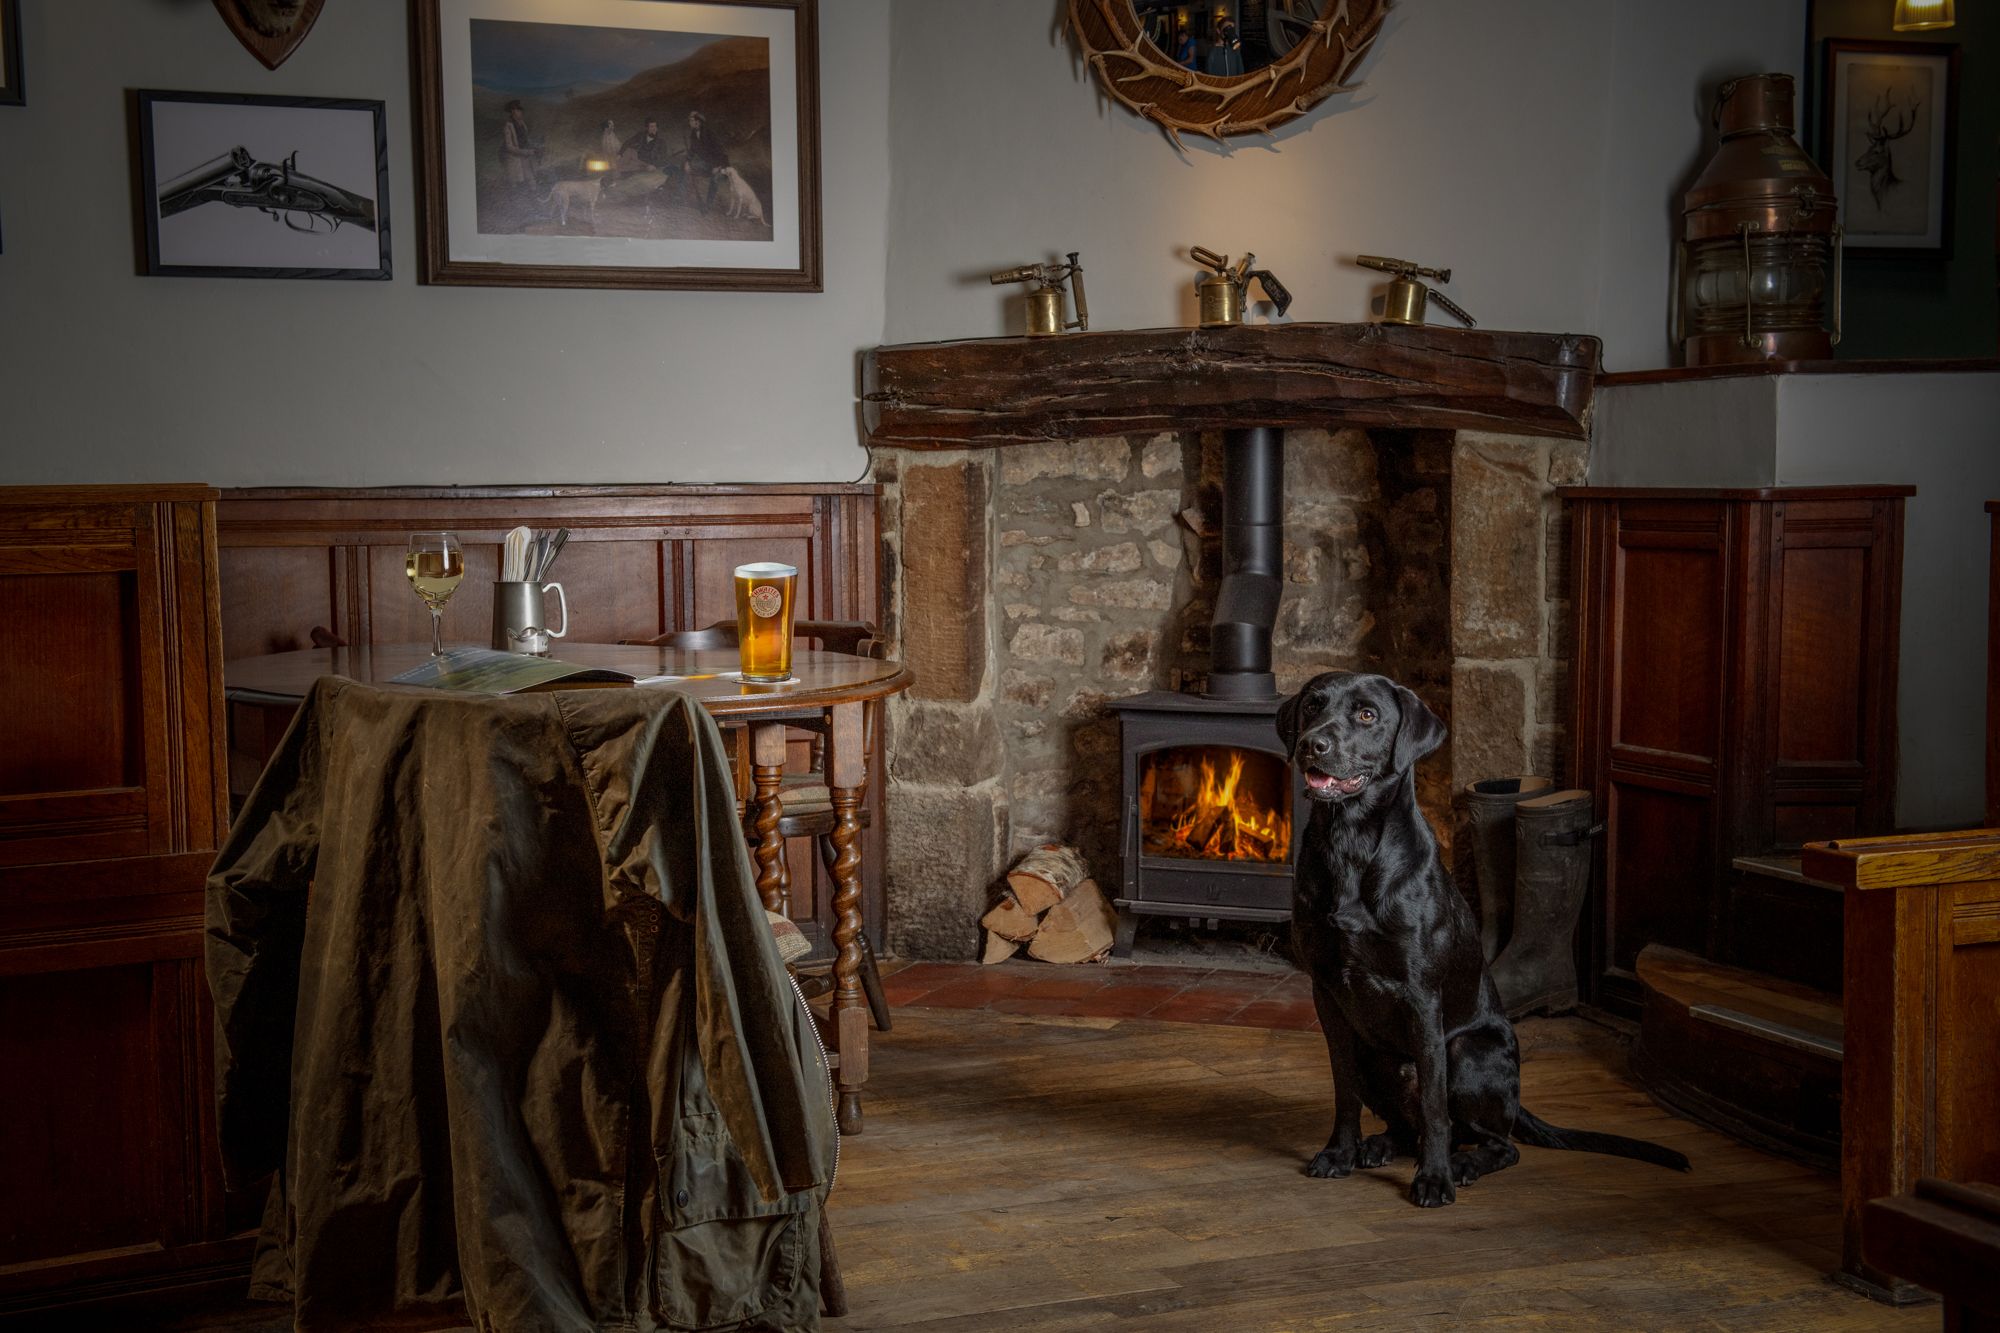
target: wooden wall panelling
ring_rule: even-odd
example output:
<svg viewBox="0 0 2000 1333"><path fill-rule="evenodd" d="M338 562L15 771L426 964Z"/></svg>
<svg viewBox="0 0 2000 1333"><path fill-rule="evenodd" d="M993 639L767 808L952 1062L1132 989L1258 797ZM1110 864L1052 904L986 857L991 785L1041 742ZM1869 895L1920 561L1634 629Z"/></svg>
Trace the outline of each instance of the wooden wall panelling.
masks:
<svg viewBox="0 0 2000 1333"><path fill-rule="evenodd" d="M879 622L877 488L867 485L787 485L757 486L384 488L361 490L248 489L224 492L219 511L225 656L247 656L308 646L311 628L324 625L351 643L410 642L428 637L428 617L402 574L405 545L411 531L440 528L458 533L467 551L468 575L444 613L446 641L485 644L490 632L491 587L503 534L512 526L570 527L572 535L552 573L564 586L574 618L569 636L581 641L614 641L704 625L734 617L734 566L756 560L786 560L800 568L799 616ZM830 885L810 845L788 847L795 913L815 938L831 931ZM232 789L246 791L286 718L239 705L230 711L238 742L230 755ZM879 806L864 841L864 913L879 942L883 921ZM808 748L803 740L793 747L795 767L804 765Z"/></svg>
<svg viewBox="0 0 2000 1333"><path fill-rule="evenodd" d="M1767 917L1780 896L1743 892L1733 860L1796 848L1808 837L1887 830L1893 818L1902 499L1907 487L1777 488L1760 492L1571 488L1577 660L1570 771L1595 794L1609 824L1594 867L1594 896L1581 943L1591 1002L1631 1018L1641 1006L1633 964L1645 944L1663 944L1707 958L1736 961L1736 936ZM1795 900L1828 910L1828 929L1801 929L1798 943L1822 945L1837 922L1833 899L1802 893ZM1785 975L1818 974L1804 959Z"/></svg>
<svg viewBox="0 0 2000 1333"><path fill-rule="evenodd" d="M0 657L10 688L0 695L0 738L31 747L26 768L7 767L0 802L0 1115L0 1316L152 1288L241 1281L249 1250L222 1189L210 1121L207 993L202 973L202 885L226 820L213 491L202 487L79 487L0 490L0 619L10 627Z"/></svg>

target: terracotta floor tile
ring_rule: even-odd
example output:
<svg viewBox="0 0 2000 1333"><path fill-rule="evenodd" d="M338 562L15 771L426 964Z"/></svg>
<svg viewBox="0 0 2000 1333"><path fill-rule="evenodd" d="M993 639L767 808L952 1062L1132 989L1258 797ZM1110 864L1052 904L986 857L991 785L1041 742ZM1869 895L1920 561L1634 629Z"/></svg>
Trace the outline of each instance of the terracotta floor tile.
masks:
<svg viewBox="0 0 2000 1333"><path fill-rule="evenodd" d="M1100 969L1092 967L1051 967L1046 968L1044 975L1025 975L1014 993L1031 996L1079 999L1095 995L1107 987L1107 979Z"/></svg>
<svg viewBox="0 0 2000 1333"><path fill-rule="evenodd" d="M1073 1012L1080 1016L1095 1017L1139 1017L1149 1015L1160 1006L1183 993L1183 988L1175 986L1132 986L1101 989L1097 994L1077 1000Z"/></svg>
<svg viewBox="0 0 2000 1333"><path fill-rule="evenodd" d="M1241 996L1216 995L1206 994L1198 990L1187 990L1160 1003L1146 1013L1145 1017L1167 1021L1210 1024L1223 1024L1248 1004Z"/></svg>
<svg viewBox="0 0 2000 1333"><path fill-rule="evenodd" d="M1114 963L1101 967L1109 985L1151 985L1174 984L1185 986L1197 984L1214 975L1217 970L1204 967L1187 967L1145 964L1127 965Z"/></svg>
<svg viewBox="0 0 2000 1333"><path fill-rule="evenodd" d="M995 996L982 1007L998 1013L1029 1015L1051 1015L1073 1017L1099 1016L1092 1010L1078 1008L1090 1004L1089 1000L1016 993Z"/></svg>
<svg viewBox="0 0 2000 1333"><path fill-rule="evenodd" d="M1264 999L1249 1004L1235 1014L1229 1021L1230 1025L1300 1030L1316 1030L1318 1025L1316 1009L1310 999L1303 1001L1281 997Z"/></svg>
<svg viewBox="0 0 2000 1333"><path fill-rule="evenodd" d="M967 969L977 965L960 963L916 962L897 968L893 973L884 969L885 984L892 983L900 985L921 985L927 989L934 989L938 986L959 978L966 974Z"/></svg>

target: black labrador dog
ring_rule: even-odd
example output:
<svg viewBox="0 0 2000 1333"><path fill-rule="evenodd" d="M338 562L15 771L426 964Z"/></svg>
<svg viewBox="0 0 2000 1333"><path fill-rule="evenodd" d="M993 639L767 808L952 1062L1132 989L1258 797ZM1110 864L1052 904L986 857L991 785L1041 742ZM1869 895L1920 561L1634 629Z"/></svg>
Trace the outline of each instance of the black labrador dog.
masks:
<svg viewBox="0 0 2000 1333"><path fill-rule="evenodd" d="M1456 1189L1519 1160L1515 1143L1620 1155L1687 1170L1683 1154L1642 1140L1550 1126L1520 1106L1517 1039L1484 965L1477 922L1442 865L1435 839L1415 799L1414 765L1443 742L1445 726L1411 691L1379 675L1334 672L1320 675L1281 705L1277 721L1281 737L1313 803L1296 862L1293 932L1298 961L1310 975L1335 1081L1335 1122L1331 1137L1306 1168L1313 1177L1341 1177L1410 1154L1419 1160L1410 1199L1421 1208L1453 1203ZM1387 1133L1361 1138L1360 1113L1364 1104L1386 1122Z"/></svg>

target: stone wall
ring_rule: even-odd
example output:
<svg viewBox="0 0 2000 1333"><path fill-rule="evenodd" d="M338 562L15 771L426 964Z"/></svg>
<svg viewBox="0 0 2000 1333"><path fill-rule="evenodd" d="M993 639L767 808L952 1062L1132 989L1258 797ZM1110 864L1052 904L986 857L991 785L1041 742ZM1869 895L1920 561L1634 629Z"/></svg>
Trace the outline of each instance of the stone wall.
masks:
<svg viewBox="0 0 2000 1333"><path fill-rule="evenodd" d="M1161 435L947 453L876 451L875 476L884 486L886 631L919 677L915 689L892 705L888 724L887 879L890 948L913 957L971 957L977 921L1006 862L1045 839L1077 843L1103 881L1117 876L1118 737L1106 700L1152 689L1199 688L1207 672L1207 626L1220 567L1221 437ZM1453 726L1453 742L1420 771L1420 798L1449 841L1451 790L1476 775L1555 770L1563 711L1562 586L1553 485L1582 477L1584 444L1463 433L1353 431L1287 433L1285 592L1274 634L1274 667L1285 690L1326 669L1377 670L1410 684Z"/></svg>

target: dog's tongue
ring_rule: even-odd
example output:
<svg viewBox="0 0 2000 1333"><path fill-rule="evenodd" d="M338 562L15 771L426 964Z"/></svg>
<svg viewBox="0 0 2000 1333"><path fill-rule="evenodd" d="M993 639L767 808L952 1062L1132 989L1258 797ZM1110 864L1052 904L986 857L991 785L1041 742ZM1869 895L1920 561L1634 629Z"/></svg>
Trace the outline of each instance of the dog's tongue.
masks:
<svg viewBox="0 0 2000 1333"><path fill-rule="evenodd" d="M1343 794L1352 795L1359 791L1365 783L1365 777L1359 776L1343 779L1330 774L1309 771L1306 775L1308 785L1316 791L1338 790Z"/></svg>

